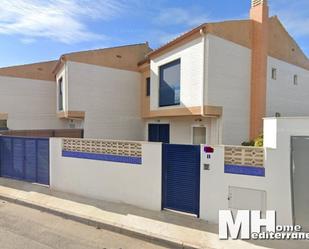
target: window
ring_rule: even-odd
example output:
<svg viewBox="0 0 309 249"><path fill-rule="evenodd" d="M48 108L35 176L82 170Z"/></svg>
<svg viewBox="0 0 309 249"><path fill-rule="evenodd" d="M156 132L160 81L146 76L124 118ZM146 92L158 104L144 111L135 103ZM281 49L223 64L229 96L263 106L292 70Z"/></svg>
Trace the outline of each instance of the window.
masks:
<svg viewBox="0 0 309 249"><path fill-rule="evenodd" d="M58 81L58 109L59 111L63 111L64 107L63 109L63 78L61 77Z"/></svg>
<svg viewBox="0 0 309 249"><path fill-rule="evenodd" d="M164 65L159 68L159 106L161 107L166 106L179 105L180 103L180 59L174 61Z"/></svg>
<svg viewBox="0 0 309 249"><path fill-rule="evenodd" d="M206 127L193 127L193 144L196 145L205 144L206 142Z"/></svg>
<svg viewBox="0 0 309 249"><path fill-rule="evenodd" d="M146 96L150 96L150 78L149 76L146 80Z"/></svg>
<svg viewBox="0 0 309 249"><path fill-rule="evenodd" d="M294 75L293 79L293 83L294 85L298 85L298 75Z"/></svg>
<svg viewBox="0 0 309 249"><path fill-rule="evenodd" d="M8 130L7 124L7 120L0 120L0 130Z"/></svg>
<svg viewBox="0 0 309 249"><path fill-rule="evenodd" d="M276 68L272 68L271 75L272 79L275 80L277 79L277 69Z"/></svg>

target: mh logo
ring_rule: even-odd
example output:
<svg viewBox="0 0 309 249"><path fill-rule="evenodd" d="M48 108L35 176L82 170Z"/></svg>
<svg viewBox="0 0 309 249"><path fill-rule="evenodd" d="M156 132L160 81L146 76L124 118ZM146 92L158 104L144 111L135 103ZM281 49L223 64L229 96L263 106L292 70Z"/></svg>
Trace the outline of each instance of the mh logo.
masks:
<svg viewBox="0 0 309 249"><path fill-rule="evenodd" d="M227 239L230 237L233 239L250 239L252 234L256 234L261 232L261 227L266 227L266 231L274 233L276 232L276 211L266 211L266 219L261 218L261 210L239 210L235 219L233 217L231 210L219 210L219 239Z"/></svg>

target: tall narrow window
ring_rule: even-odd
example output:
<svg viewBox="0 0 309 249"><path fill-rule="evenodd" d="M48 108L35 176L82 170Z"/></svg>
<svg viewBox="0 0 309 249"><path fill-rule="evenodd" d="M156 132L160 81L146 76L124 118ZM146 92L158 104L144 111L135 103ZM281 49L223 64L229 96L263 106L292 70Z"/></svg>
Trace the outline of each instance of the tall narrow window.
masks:
<svg viewBox="0 0 309 249"><path fill-rule="evenodd" d="M193 144L196 145L205 144L206 142L206 127L193 127Z"/></svg>
<svg viewBox="0 0 309 249"><path fill-rule="evenodd" d="M150 78L149 76L146 80L146 96L150 96Z"/></svg>
<svg viewBox="0 0 309 249"><path fill-rule="evenodd" d="M174 61L164 65L159 68L159 106L161 107L166 106L179 105L180 103L180 59Z"/></svg>
<svg viewBox="0 0 309 249"><path fill-rule="evenodd" d="M61 77L58 81L58 109L59 111L63 111L64 107L63 109L63 78Z"/></svg>
<svg viewBox="0 0 309 249"><path fill-rule="evenodd" d="M275 80L277 79L277 69L276 68L272 68L271 75L272 79Z"/></svg>
<svg viewBox="0 0 309 249"><path fill-rule="evenodd" d="M293 78L293 83L294 85L298 85L298 75L295 74Z"/></svg>

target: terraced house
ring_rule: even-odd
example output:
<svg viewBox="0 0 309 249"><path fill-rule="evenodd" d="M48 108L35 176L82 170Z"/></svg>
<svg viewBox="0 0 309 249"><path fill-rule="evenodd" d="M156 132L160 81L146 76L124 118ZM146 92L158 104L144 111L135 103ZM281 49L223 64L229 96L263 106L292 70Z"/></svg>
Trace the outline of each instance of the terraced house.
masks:
<svg viewBox="0 0 309 249"><path fill-rule="evenodd" d="M58 61L46 62L0 69L0 107L2 126L13 130L30 129L84 128L84 137L95 138L160 141L167 143L194 144L237 144L259 135L262 131L262 117L279 116L309 116L309 60L291 36L287 32L277 16L269 17L269 13L267 0L253 0L248 20L236 20L202 24L155 50L151 50L147 43L73 53L62 55Z"/></svg>

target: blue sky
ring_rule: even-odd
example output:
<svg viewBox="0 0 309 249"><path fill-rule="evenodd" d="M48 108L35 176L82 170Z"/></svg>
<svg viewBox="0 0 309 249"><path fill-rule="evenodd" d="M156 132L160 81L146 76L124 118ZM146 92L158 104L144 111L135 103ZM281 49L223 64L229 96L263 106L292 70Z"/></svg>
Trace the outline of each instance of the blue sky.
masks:
<svg viewBox="0 0 309 249"><path fill-rule="evenodd" d="M178 35L204 22L210 22L234 19L244 19L248 18L251 0L197 0L191 1L185 0L61 0L1 0L0 11L0 67L56 59L62 54L73 51L77 51L149 41L151 47L156 48ZM306 54L309 55L309 0L292 1L288 0L269 0L271 15L278 15L290 33L297 41Z"/></svg>

